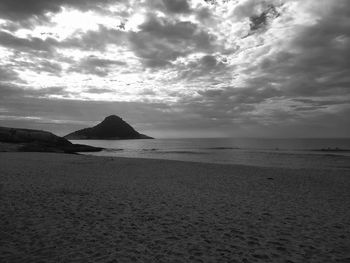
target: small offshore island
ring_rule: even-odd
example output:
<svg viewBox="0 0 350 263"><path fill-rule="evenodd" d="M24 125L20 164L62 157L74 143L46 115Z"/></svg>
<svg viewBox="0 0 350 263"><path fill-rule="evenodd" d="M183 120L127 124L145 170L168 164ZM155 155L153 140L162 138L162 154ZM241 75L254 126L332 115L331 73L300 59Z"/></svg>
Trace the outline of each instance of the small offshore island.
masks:
<svg viewBox="0 0 350 263"><path fill-rule="evenodd" d="M132 139L153 139L153 138L138 132L121 118L115 115L112 115L105 118L102 122L95 126L91 128L87 128L76 131L69 134L65 136L66 139L73 140L109 140Z"/></svg>

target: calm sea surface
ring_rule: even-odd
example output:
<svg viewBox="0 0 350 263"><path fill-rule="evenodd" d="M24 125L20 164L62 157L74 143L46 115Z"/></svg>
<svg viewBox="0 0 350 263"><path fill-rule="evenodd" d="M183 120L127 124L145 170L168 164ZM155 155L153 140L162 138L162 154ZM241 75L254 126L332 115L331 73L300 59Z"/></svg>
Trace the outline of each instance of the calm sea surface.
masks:
<svg viewBox="0 0 350 263"><path fill-rule="evenodd" d="M75 140L71 142L76 143L85 144L107 148L103 151L98 153L88 153L94 155L105 156L143 158L164 159L213 163L236 164L273 167L308 168L341 168L350 169L350 139L247 139L224 138L212 138L208 139L165 139L143 140Z"/></svg>

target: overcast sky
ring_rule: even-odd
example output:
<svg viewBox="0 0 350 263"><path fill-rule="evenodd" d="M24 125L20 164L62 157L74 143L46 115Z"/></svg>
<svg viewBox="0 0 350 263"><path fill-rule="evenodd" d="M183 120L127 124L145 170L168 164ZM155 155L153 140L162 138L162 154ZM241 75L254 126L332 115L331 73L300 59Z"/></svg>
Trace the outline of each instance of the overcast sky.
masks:
<svg viewBox="0 0 350 263"><path fill-rule="evenodd" d="M350 133L350 7L349 0L140 0L0 0L0 125L48 130L60 135L96 124L108 115L117 114L141 132L156 137L215 137L219 136L290 137L348 137Z"/></svg>

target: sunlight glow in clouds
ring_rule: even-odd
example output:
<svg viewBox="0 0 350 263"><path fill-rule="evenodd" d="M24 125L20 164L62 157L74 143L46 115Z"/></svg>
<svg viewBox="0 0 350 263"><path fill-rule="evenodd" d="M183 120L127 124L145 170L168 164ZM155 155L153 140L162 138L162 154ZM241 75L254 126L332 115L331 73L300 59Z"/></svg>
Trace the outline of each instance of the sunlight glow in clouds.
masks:
<svg viewBox="0 0 350 263"><path fill-rule="evenodd" d="M0 120L11 114L24 118L29 108L31 116L49 119L47 114L57 114L56 119L72 117L60 107L56 113L50 110L37 110L31 103L50 105L53 101L64 104L71 103L67 108L76 113L77 126L82 105L101 102L100 107L89 121L100 119L106 114L123 112L137 123L142 119L142 123L154 122L154 130L197 129L188 124L197 123L197 128L218 129L218 134L235 135L246 135L246 129L254 130L249 135L255 136L260 130L263 135L310 136L317 130L317 136L344 136L350 129L346 114L350 113L349 102L350 65L347 58L350 54L350 26L348 16L350 8L346 0L333 1L269 0L260 1L254 0L154 0L132 1L117 0L75 1L29 0L25 6L18 0L4 0L0 7L0 91L3 99ZM300 129L300 133L294 133L290 128L292 124ZM113 103L115 109L107 103ZM340 125L343 129L334 129Z"/></svg>

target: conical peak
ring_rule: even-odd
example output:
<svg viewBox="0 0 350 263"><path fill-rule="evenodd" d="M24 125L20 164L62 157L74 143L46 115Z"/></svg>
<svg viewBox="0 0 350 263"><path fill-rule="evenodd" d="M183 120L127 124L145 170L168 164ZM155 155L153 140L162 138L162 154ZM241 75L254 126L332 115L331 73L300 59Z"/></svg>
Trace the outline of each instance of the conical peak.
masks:
<svg viewBox="0 0 350 263"><path fill-rule="evenodd" d="M106 121L114 121L116 120L119 121L123 119L118 116L114 115L111 115L107 117L103 120Z"/></svg>
<svg viewBox="0 0 350 263"><path fill-rule="evenodd" d="M119 116L115 115L111 115L107 117L101 122L97 125L94 127L102 127L105 129L119 129L123 127L127 127L133 130L133 128L121 118Z"/></svg>
<svg viewBox="0 0 350 263"><path fill-rule="evenodd" d="M118 116L114 115L109 115L111 116L106 117L102 122L93 127L79 130L68 135L65 137L72 139L72 138L77 139L77 138L88 139L139 139L144 138L142 139L151 138L144 135L140 134L131 126Z"/></svg>

